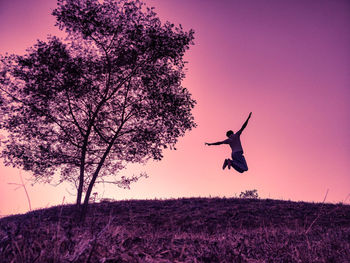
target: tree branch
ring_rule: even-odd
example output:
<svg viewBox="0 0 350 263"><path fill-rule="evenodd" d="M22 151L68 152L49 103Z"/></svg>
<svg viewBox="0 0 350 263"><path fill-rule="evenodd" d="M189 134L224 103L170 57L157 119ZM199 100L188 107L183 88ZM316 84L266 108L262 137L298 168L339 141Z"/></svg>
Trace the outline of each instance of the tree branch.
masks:
<svg viewBox="0 0 350 263"><path fill-rule="evenodd" d="M26 106L30 107L35 110L42 113L43 115L47 117L60 127L60 128L67 136L67 137L72 144L73 145L79 148L80 148L80 145L75 143L69 138L71 138L70 134L72 133L67 132L65 128L60 124L58 120L51 115L46 113L46 112L35 106L35 104L26 102L21 99L19 99L1 87L0 86L0 90L1 90L4 92L14 100L21 103ZM67 121L65 120L59 120L62 121Z"/></svg>
<svg viewBox="0 0 350 263"><path fill-rule="evenodd" d="M83 138L85 134L84 134L83 130L80 126L74 115L71 105L70 99L67 88L66 90L66 94L68 102L69 110L72 117L75 125L76 125L80 132L82 136Z"/></svg>
<svg viewBox="0 0 350 263"><path fill-rule="evenodd" d="M100 132L94 123L93 127L96 132L103 141L108 144L109 143L107 139L102 135L101 130Z"/></svg>

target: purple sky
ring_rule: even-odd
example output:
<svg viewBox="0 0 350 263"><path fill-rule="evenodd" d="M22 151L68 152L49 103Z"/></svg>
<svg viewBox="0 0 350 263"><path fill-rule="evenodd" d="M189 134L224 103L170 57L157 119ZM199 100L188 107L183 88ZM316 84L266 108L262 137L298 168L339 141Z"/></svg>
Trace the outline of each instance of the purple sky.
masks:
<svg viewBox="0 0 350 263"><path fill-rule="evenodd" d="M197 0L147 0L147 4L156 7L156 11L163 21L168 20L174 23L181 23L185 29L193 28L195 32L195 43L186 55L188 71L184 84L192 93L198 104L194 111L198 127L179 141L176 151L167 151L162 162L151 162L145 166L131 166L121 174L128 175L142 171L147 171L150 177L132 185L132 190L124 190L108 186L98 188L100 196L117 199L132 198L162 198L198 196L234 196L247 189L256 189L262 198L273 198L322 202L328 188L327 202L339 202L344 200L350 192L350 139L349 135L350 121L350 1L305 0L301 1L257 0L245 1L223 0L219 1ZM35 1L13 0L0 2L0 53L22 53L38 39L45 39L47 34L58 35L58 29L54 27L54 18L49 15L55 4L55 0L39 0ZM236 130L240 128L251 110L253 115L241 139L250 171L243 174L221 169L223 160L231 155L229 146L205 147L204 142L211 142L225 139L225 134L228 129ZM0 215L26 211L28 207L23 189L16 190L8 182L20 182L18 171L0 165ZM48 185L37 185L33 187L27 184L33 207L42 207L61 203L64 196L67 202L74 202L73 189L66 185L55 187Z"/></svg>

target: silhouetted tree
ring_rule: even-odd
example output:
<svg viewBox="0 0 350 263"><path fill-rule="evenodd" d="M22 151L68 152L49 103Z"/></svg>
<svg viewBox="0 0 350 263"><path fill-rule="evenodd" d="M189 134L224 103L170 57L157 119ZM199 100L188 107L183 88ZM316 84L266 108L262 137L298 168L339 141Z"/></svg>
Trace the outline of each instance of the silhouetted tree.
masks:
<svg viewBox="0 0 350 263"><path fill-rule="evenodd" d="M63 40L53 36L48 37L48 41L39 41L23 55L7 55L1 57L0 82L0 128L7 131L8 137L3 141L1 157L4 158L5 164L31 171L36 181L50 182L57 170L60 175L60 182L68 181L76 185L77 191L76 206L81 207L83 193L85 193L83 210L85 214L93 186L107 176L114 176L114 183L120 186L127 186L140 177L136 176L129 178L115 176L129 162L144 162L151 158L159 161L162 157L162 150L168 147L173 148L179 136L196 126L191 111L195 103L187 89L181 86L181 81L185 77L183 55L193 42L193 30L185 32L181 26L177 27L167 21L163 25L152 8L148 8L140 1L121 0L117 1L79 0L58 0L57 7L52 13L57 19L56 25L67 33L67 38Z"/></svg>

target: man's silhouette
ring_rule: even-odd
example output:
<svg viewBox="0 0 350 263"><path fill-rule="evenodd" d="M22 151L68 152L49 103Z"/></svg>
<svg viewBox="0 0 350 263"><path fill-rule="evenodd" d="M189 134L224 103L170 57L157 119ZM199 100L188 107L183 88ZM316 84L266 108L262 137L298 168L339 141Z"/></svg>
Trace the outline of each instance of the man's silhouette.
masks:
<svg viewBox="0 0 350 263"><path fill-rule="evenodd" d="M229 144L232 150L232 160L230 159L225 159L223 166L223 169L225 169L227 165L229 169L232 167L239 172L242 173L248 170L247 162L246 161L244 156L243 155L243 149L241 143L240 136L242 132L246 127L250 118L252 113L250 113L247 119L243 125L242 126L240 130L235 133L231 130L226 133L227 139L223 141L212 143L204 143L209 146L214 145Z"/></svg>

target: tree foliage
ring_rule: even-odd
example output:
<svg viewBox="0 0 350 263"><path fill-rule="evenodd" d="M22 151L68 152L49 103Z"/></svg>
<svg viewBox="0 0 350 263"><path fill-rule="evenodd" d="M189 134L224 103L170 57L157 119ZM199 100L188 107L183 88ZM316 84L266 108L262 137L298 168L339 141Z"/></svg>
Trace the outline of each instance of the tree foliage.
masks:
<svg viewBox="0 0 350 263"><path fill-rule="evenodd" d="M1 157L5 160L5 164L31 171L37 181L49 182L58 171L61 182L68 181L77 186L77 204L80 205L84 191L87 204L93 185L106 176L114 176L116 184L124 186L138 178L118 178L118 172L129 162L145 162L151 158L161 160L163 149L174 146L180 136L195 127L194 119L191 111L195 104L188 90L181 85L185 69L184 53L193 42L193 30L185 31L181 26L177 27L168 22L162 23L152 8L148 8L140 1L121 0L117 1L79 0L58 0L57 7L52 13L56 18L58 27L68 33L65 40L51 35L46 41L39 41L23 55L7 55L1 57L0 80L0 129L5 130L9 136L3 141Z"/></svg>

